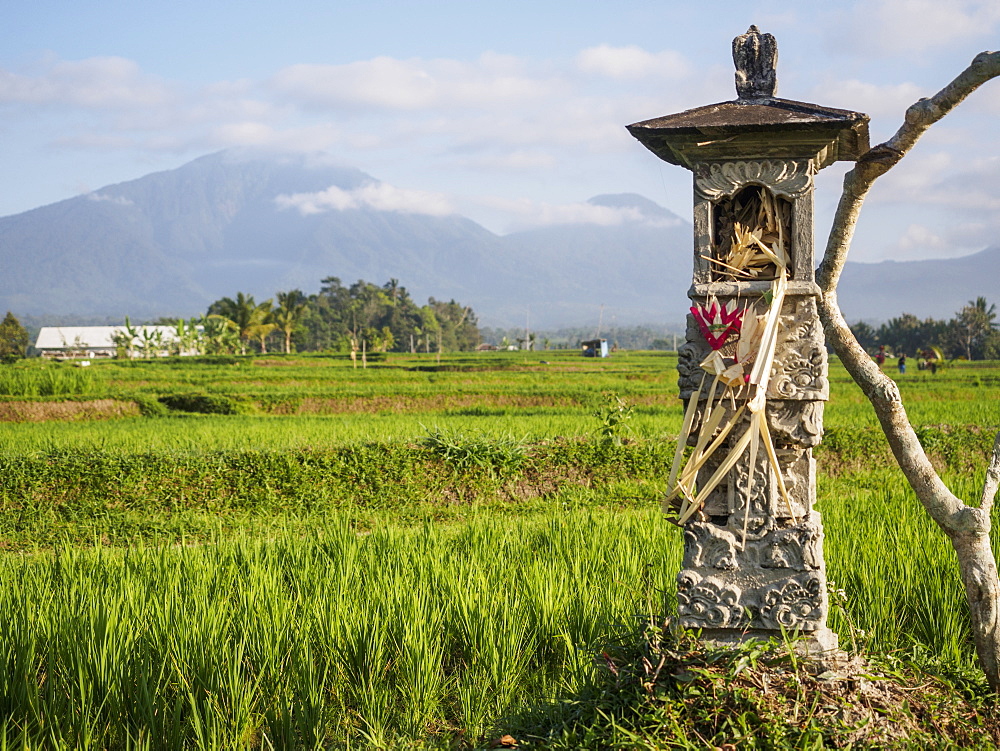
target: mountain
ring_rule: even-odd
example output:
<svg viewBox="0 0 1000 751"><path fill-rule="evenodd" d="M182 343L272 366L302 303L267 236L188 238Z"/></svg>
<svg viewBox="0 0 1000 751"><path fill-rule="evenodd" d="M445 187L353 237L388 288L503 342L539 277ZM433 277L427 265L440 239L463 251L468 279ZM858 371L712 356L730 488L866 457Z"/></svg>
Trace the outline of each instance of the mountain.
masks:
<svg viewBox="0 0 1000 751"><path fill-rule="evenodd" d="M467 219L414 200L355 168L334 164L327 157L268 155L257 152L227 151L200 158L177 169L153 174L0 220L0 309L40 318L141 319L202 314L212 301L243 291L263 300L282 290L317 291L323 278L334 275L348 285L359 279L381 284L395 277L421 302L430 296L471 304L483 325L543 328L596 324L603 311L605 325L682 321L690 279L692 234L690 222L634 193L591 198L578 222L498 235ZM849 320L884 319L910 311L922 317L951 317L967 300L994 293L980 282L1000 278L1000 247L959 260L847 265L839 297Z"/></svg>
<svg viewBox="0 0 1000 751"><path fill-rule="evenodd" d="M381 207L386 198L377 179L355 169L334 165L324 158L227 151L200 158L174 170L153 174L0 220L0 252L4 267L0 280L0 307L31 316L146 317L201 314L216 299L243 291L262 300L281 290L317 291L323 278L334 275L347 284L362 279L380 284L397 277L419 301L431 296L471 304L485 324L519 324L530 314L534 325L556 325L597 317L601 303L621 309L623 321L660 317L663 297L645 281L648 276L666 277L663 226L668 234L683 224L675 215L639 196L600 197L593 205L605 207L615 226L572 225L499 237L468 219L453 214L439 216ZM629 275L614 266L627 256L642 272L640 293L628 287ZM358 201L357 195L374 195L374 200Z"/></svg>
<svg viewBox="0 0 1000 751"><path fill-rule="evenodd" d="M495 250L499 238L473 222L457 216L434 217L370 209L305 213L280 205L278 197L338 190L345 194L376 181L360 171L305 158L266 157L223 152L198 159L175 170L158 173L0 220L0 242L5 268L0 278L0 305L29 314L131 315L138 318L167 314L189 315L201 312L214 300L243 290L263 300L279 290L294 288L317 291L321 279L334 274L349 283L361 278L381 283L394 276L439 297L469 299L477 290L481 278L499 273Z"/></svg>
<svg viewBox="0 0 1000 751"><path fill-rule="evenodd" d="M1000 302L997 292L1000 285L1000 244L974 254L955 258L900 262L886 261L879 263L847 263L839 285L838 299L847 321L884 321L910 312L920 318L951 319L960 308L981 295L991 302Z"/></svg>
<svg viewBox="0 0 1000 751"><path fill-rule="evenodd" d="M590 223L564 224L505 235L501 239L505 259L511 267L530 270L531 279L526 290L505 300L493 300L492 307L498 317L523 323L529 306L532 319L557 321L564 324L597 322L603 304L609 311L605 320L626 323L683 320L683 313L671 315L670 308L674 300L683 300L690 283L690 278L677 274L676 269L690 266L692 226L669 211L638 195L597 196L589 201L590 205L612 209L623 221L602 226Z"/></svg>

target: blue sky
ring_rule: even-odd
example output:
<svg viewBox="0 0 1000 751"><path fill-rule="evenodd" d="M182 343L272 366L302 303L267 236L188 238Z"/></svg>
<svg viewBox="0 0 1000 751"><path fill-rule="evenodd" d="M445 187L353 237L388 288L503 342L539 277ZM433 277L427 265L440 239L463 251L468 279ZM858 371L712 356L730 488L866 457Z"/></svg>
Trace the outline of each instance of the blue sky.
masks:
<svg viewBox="0 0 1000 751"><path fill-rule="evenodd" d="M998 46L1000 3L947 0L873 0L833 4L772 2L488 1L249 2L17 0L5 15L5 39L0 48L0 215L14 214L187 162L207 153L238 146L324 153L385 183L367 194L401 210L464 214L499 232L566 221L606 222L621 219L585 204L595 194L637 192L688 218L692 190L688 172L658 161L625 132L628 123L734 97L730 42L753 22L778 37L779 96L870 113L873 144L892 135L909 103L938 91L980 51ZM866 261L958 256L996 244L1000 225L1000 81L993 81L932 130L904 162L874 189L860 226L852 259ZM822 242L846 165L822 172L817 193L817 238Z"/></svg>

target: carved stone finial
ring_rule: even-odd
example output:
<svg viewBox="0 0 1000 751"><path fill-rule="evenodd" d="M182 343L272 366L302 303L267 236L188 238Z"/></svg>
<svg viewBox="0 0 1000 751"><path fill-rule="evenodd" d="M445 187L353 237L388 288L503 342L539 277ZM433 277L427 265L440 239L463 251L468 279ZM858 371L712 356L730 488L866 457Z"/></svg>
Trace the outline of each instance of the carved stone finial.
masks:
<svg viewBox="0 0 1000 751"><path fill-rule="evenodd" d="M733 41L733 57L736 68L735 81L739 99L758 99L774 97L776 89L777 43L772 34L762 34L756 25L751 25L745 34L735 37Z"/></svg>

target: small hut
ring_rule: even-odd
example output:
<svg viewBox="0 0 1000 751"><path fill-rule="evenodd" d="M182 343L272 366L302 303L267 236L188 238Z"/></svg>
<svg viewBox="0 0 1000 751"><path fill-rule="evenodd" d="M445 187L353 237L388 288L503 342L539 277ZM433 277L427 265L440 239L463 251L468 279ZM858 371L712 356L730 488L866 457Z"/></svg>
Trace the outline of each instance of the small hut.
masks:
<svg viewBox="0 0 1000 751"><path fill-rule="evenodd" d="M608 345L606 339L596 339L592 340L584 341L581 344L583 352L583 356L588 357L599 357L603 358L608 357L609 353Z"/></svg>

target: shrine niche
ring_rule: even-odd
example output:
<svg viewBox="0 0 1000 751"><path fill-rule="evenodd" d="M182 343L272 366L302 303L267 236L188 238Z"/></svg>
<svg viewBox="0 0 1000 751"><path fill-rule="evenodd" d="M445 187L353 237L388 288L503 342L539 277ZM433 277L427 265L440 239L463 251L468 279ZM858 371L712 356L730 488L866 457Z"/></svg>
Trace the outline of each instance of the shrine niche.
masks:
<svg viewBox="0 0 1000 751"><path fill-rule="evenodd" d="M868 148L867 115L775 98L777 46L773 38L753 26L733 42L738 99L629 125L629 132L660 158L693 172L694 257L686 340L678 353L679 386L685 417L669 476L664 512L684 529L685 556L678 580L678 615L682 626L701 629L710 638L726 642L798 630L815 650L836 649L836 637L826 626L828 603L821 517L814 507L816 495L814 448L822 439L823 404L829 395L825 341L817 313L813 239L813 193L815 173L838 160L854 160Z"/></svg>

